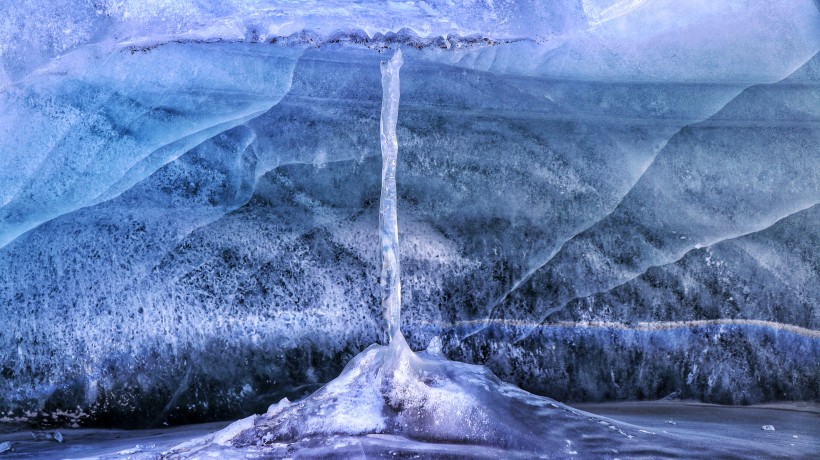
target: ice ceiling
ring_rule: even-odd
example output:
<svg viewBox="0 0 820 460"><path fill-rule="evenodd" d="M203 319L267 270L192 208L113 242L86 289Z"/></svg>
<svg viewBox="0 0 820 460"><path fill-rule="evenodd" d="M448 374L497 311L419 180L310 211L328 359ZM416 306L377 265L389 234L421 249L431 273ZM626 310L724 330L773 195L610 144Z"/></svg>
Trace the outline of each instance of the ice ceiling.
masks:
<svg viewBox="0 0 820 460"><path fill-rule="evenodd" d="M535 392L570 401L678 396L733 403L820 398L820 38L820 5L811 0L737 0L324 2L0 1L0 255L0 416L4 421L47 420L143 425L229 418L263 409L282 396L299 397L336 375L351 357L381 337L378 247L380 60L397 47L404 51L398 133L401 152L398 180L404 295L402 327L412 348L424 348L434 335L442 336L444 353L459 360L485 363L502 378Z"/></svg>

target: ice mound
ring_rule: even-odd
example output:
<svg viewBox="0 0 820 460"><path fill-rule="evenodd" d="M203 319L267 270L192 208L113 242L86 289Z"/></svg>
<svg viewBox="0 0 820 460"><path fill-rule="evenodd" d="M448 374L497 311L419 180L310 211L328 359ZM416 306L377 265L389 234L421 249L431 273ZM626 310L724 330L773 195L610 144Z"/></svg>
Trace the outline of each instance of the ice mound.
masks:
<svg viewBox="0 0 820 460"><path fill-rule="evenodd" d="M595 446L584 444L577 434L607 436L626 441L634 436L601 419L574 410L547 398L535 396L501 381L485 367L449 361L441 354L435 338L427 350L415 354L399 332L388 346L373 345L351 360L339 377L305 399L291 403L286 400L272 406L266 414L242 420L209 437L179 446L167 454L168 458L185 458L203 456L213 453L226 457L236 455L286 457L354 456L358 453L370 454L394 452L440 454L454 454L484 457L503 452L505 457L544 455L561 452L565 455L596 451Z"/></svg>
<svg viewBox="0 0 820 460"><path fill-rule="evenodd" d="M164 459L210 458L379 458L389 455L416 455L426 458L635 458L686 456L690 458L712 458L729 454L736 458L753 458L758 454L747 447L725 443L718 445L650 431L574 409L548 398L534 395L500 380L487 367L450 361L441 354L439 338L434 338L426 350L415 353L409 347L399 331L387 346L372 345L349 362L340 376L306 398L291 403L286 399L271 406L266 414L252 416L236 422L219 432L178 445L162 455Z"/></svg>

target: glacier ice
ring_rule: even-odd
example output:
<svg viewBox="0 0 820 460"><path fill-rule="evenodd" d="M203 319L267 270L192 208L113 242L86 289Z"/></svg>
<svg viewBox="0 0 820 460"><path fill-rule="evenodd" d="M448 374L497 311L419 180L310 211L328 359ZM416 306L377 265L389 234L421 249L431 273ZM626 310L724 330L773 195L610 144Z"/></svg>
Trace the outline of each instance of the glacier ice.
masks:
<svg viewBox="0 0 820 460"><path fill-rule="evenodd" d="M4 246L29 229L63 214L114 198L171 161L205 141L265 112L287 92L298 51L237 46L169 44L147 53L126 48L78 50L82 57L58 62L49 73L29 84L9 86L0 95L5 110L0 123L3 127L0 183L0 246ZM235 70L229 71L220 62L236 62Z"/></svg>
<svg viewBox="0 0 820 460"><path fill-rule="evenodd" d="M607 291L640 276L649 268L677 261L689 252L766 229L782 219L813 207L820 203L820 182L817 146L820 142L816 121L820 115L817 104L792 101L797 93L809 100L820 100L815 83L804 87L803 73L811 74L820 64L820 55L815 55L794 75L775 84L749 87L707 120L685 127L672 136L647 169L612 212L566 241L556 253L538 267L538 274L526 281L531 285L517 291L507 300L509 312L500 314L536 324L565 307L568 302ZM514 297L528 289L549 293L548 285L565 284L566 289L540 297L534 305L527 300L523 304ZM559 279L570 279L568 283L557 283Z"/></svg>
<svg viewBox="0 0 820 460"><path fill-rule="evenodd" d="M317 2L0 2L0 328L0 416L19 423L60 417L67 422L146 425L232 418L264 410L272 400L300 398L339 374L343 364L380 338L385 326L377 291L380 262L372 231L378 228L380 61L397 49L403 51L402 100L396 127L402 153L398 160L404 306L400 325L411 348L420 349L437 335L447 357L488 365L496 375L533 392L569 401L682 397L733 403L817 398L818 317L818 160L820 14L813 0L755 1L400 2Z"/></svg>

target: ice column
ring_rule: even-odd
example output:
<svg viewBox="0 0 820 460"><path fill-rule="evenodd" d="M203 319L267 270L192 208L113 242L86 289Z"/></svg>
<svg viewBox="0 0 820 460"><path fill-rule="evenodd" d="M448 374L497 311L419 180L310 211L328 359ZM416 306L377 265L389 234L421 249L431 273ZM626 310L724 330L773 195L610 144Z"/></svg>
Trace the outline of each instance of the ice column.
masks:
<svg viewBox="0 0 820 460"><path fill-rule="evenodd" d="M382 184L380 202L380 237L382 264L380 280L381 302L387 325L385 342L389 342L400 330L401 290L400 279L397 208L396 173L398 144L396 134L400 89L399 71L403 61L401 51L397 50L389 62L382 61L380 65L383 91L383 95L380 126L380 138L383 163L382 174Z"/></svg>

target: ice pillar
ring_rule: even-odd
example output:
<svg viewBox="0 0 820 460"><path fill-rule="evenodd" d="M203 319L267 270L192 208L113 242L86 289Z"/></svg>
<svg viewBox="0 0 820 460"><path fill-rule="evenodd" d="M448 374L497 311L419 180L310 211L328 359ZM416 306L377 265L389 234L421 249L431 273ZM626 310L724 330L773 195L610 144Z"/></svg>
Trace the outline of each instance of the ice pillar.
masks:
<svg viewBox="0 0 820 460"><path fill-rule="evenodd" d="M385 342L389 342L400 329L401 293L397 212L396 170L398 146L396 130L400 92L399 70L403 62L401 51L397 50L390 61L380 63L383 92L380 126L380 141L383 160L379 219L380 230L381 258L382 264L380 280L381 302L387 325Z"/></svg>

